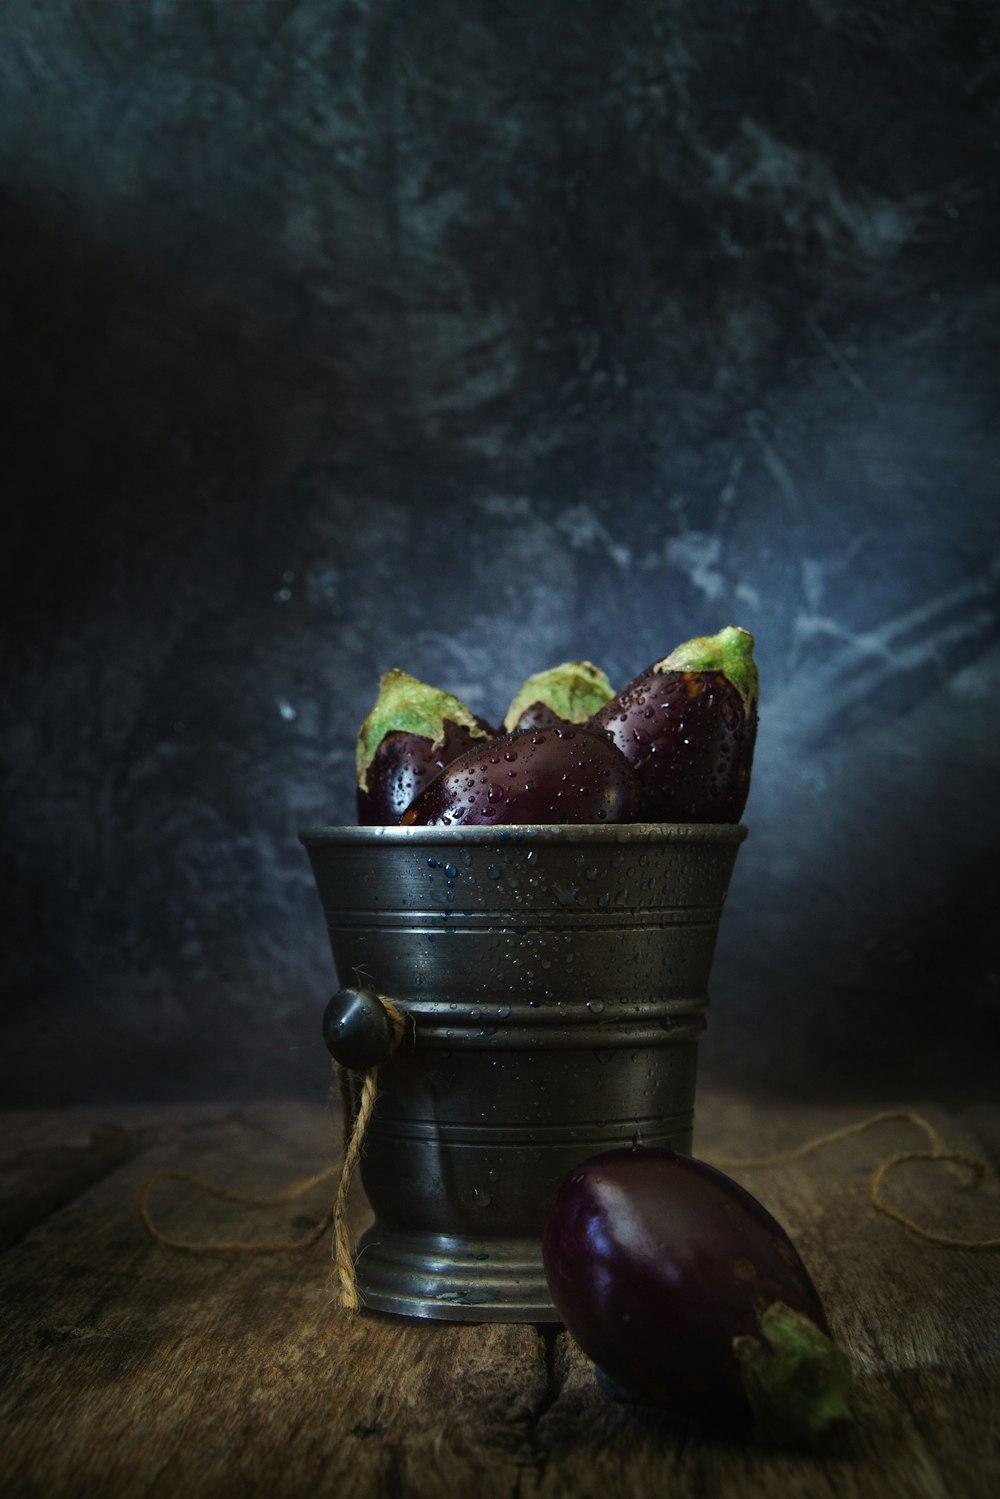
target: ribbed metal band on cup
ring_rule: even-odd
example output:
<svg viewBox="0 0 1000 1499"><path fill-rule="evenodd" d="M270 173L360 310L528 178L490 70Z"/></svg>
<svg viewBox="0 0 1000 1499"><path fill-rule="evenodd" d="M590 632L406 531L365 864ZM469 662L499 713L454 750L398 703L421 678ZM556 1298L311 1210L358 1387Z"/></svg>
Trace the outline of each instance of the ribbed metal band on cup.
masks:
<svg viewBox="0 0 1000 1499"><path fill-rule="evenodd" d="M324 904L324 914L330 927L338 931L381 929L404 929L417 935L439 936L446 920L448 935L493 933L498 930L527 925L529 914L520 907L487 910L443 911L437 910L367 910L354 907L338 909ZM714 925L718 920L721 907L675 909L650 906L643 908L641 918L624 911L588 912L587 924L595 929L640 931L667 926ZM553 932L573 931L579 924L579 918L568 922L564 916L551 915L532 909L529 913L532 929Z"/></svg>
<svg viewBox="0 0 1000 1499"><path fill-rule="evenodd" d="M438 1006L424 1002L396 1003L417 1021L413 1044L419 1051L432 1048L486 1050L498 1049L567 1050L666 1045L696 1039L704 1033L706 1000L641 1002L625 1005L605 1006L597 1015L592 1007L540 1002L513 1002L504 1005Z"/></svg>
<svg viewBox="0 0 1000 1499"><path fill-rule="evenodd" d="M503 1145L547 1148L568 1145L581 1152L581 1158L624 1144L660 1145L692 1132L694 1115L693 1109L664 1115L630 1117L628 1121L597 1128L592 1124L533 1123L521 1125L503 1124ZM496 1125L394 1117L379 1120L375 1130L381 1142L394 1140L445 1143L449 1146L477 1148L496 1143Z"/></svg>
<svg viewBox="0 0 1000 1499"><path fill-rule="evenodd" d="M561 1322L553 1305L541 1261L537 1239L468 1238L385 1230L375 1226L362 1236L357 1255L357 1285L363 1305L373 1310L401 1315L447 1321L532 1322Z"/></svg>

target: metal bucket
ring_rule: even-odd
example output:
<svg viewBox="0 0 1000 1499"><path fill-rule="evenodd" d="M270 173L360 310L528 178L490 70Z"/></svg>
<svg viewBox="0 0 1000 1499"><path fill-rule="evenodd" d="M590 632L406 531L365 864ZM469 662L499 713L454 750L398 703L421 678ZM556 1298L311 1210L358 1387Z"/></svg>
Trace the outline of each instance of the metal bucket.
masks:
<svg viewBox="0 0 1000 1499"><path fill-rule="evenodd" d="M355 1257L358 1288L363 1304L386 1312L459 1321L557 1322L544 1277L539 1243L542 1220L555 1185L575 1164L600 1151L632 1142L690 1150L698 1040L704 1029L708 981L721 911L739 844L747 833L741 825L639 825L485 828L318 828L300 834L313 866L341 986L384 995L412 1019L411 1036L379 1069L379 1091L360 1170L375 1218ZM352 1002L349 992L330 1001L334 1022Z"/></svg>

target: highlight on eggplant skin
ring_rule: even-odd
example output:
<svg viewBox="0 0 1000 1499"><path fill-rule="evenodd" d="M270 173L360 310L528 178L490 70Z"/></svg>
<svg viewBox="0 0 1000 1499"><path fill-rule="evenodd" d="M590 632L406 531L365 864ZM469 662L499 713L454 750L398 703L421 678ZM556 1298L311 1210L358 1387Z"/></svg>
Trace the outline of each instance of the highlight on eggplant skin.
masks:
<svg viewBox="0 0 1000 1499"><path fill-rule="evenodd" d="M573 721L560 714L549 704L541 700L535 700L520 713L510 732L572 726Z"/></svg>
<svg viewBox="0 0 1000 1499"><path fill-rule="evenodd" d="M822 1301L790 1237L758 1200L724 1173L695 1158L664 1149L635 1147L603 1152L568 1172L554 1193L542 1230L543 1263L553 1302L572 1336L600 1371L601 1387L615 1398L661 1407L675 1419L725 1434L793 1445L819 1443L847 1428L851 1370L845 1354L832 1341Z"/></svg>
<svg viewBox="0 0 1000 1499"><path fill-rule="evenodd" d="M642 790L641 821L674 823L739 822L748 797L758 722L758 686L751 634L732 625L715 635L690 640L632 680L588 721L588 727L607 733L636 771Z"/></svg>
<svg viewBox="0 0 1000 1499"><path fill-rule="evenodd" d="M657 673L651 668L630 684L590 720L588 726L605 731L635 769L642 791L640 821L675 823L738 822L747 801L757 729L757 709L747 710L733 684L720 672L681 672Z"/></svg>
<svg viewBox="0 0 1000 1499"><path fill-rule="evenodd" d="M487 736L474 736L467 727L445 719L442 739L437 745L424 735L392 730L382 739L369 765L366 787L357 787L358 826L392 825L397 823L417 795L447 766ZM495 739L495 731L490 730L489 741Z"/></svg>
<svg viewBox="0 0 1000 1499"><path fill-rule="evenodd" d="M395 668L382 676L376 702L362 725L357 744L357 806L358 826L394 825L418 793L447 765L475 744L495 740L498 732L456 697Z"/></svg>
<svg viewBox="0 0 1000 1499"><path fill-rule="evenodd" d="M399 821L405 826L431 826L618 823L634 821L639 801L638 784L630 765L608 738L579 726L557 726L536 730L524 730L468 751L443 770L414 800Z"/></svg>

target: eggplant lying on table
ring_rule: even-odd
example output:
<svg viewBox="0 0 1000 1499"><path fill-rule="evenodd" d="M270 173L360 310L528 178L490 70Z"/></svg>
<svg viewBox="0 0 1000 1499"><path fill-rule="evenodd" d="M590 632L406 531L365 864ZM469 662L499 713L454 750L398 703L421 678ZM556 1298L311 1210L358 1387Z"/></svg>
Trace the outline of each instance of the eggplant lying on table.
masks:
<svg viewBox="0 0 1000 1499"><path fill-rule="evenodd" d="M553 1300L570 1333L597 1366L599 1384L614 1399L662 1407L674 1417L701 1428L778 1443L813 1444L841 1431L851 1419L847 1401L852 1376L846 1355L831 1340L822 1302L788 1234L753 1196L724 1173L691 1157L667 1150L637 1147L604 1152L573 1169L557 1187L543 1228L543 1262Z"/></svg>

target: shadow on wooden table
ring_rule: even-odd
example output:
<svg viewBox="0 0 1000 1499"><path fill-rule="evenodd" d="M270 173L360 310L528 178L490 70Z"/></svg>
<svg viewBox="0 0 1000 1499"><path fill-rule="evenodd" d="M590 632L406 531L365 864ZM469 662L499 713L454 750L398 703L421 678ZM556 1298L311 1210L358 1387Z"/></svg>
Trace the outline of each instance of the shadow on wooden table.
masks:
<svg viewBox="0 0 1000 1499"><path fill-rule="evenodd" d="M170 1164L251 1189L272 1190L336 1157L336 1123L322 1109L277 1105L238 1109L176 1109L102 1117L89 1111L6 1116L0 1136L0 1182L20 1203L21 1237L0 1256L3 1356L0 1395L0 1490L5 1496L277 1496L551 1496L596 1499L763 1495L994 1499L998 1474L997 1257L926 1245L869 1209L865 1186L872 1163L900 1140L855 1141L828 1155L743 1176L794 1237L825 1300L836 1337L849 1351L857 1373L856 1426L847 1440L821 1454L777 1451L678 1432L665 1418L613 1404L598 1391L590 1364L561 1329L421 1322L366 1312L352 1317L336 1305L328 1246L265 1258L195 1257L168 1250L148 1237L135 1209L141 1185L153 1168ZM770 1110L711 1094L701 1100L699 1119L706 1155L778 1147L847 1121L844 1110ZM315 1200L290 1206L279 1224L239 1212L223 1226L182 1192L162 1200L163 1222L177 1229L271 1235L321 1214L327 1200L320 1190ZM982 1146L992 1113L951 1120L937 1111L932 1117L951 1143ZM919 1212L945 1213L938 1179L919 1176L904 1185ZM131 1142L96 1169L92 1130L113 1123ZM1000 1219L995 1182L967 1210ZM352 1208L355 1231L368 1211L360 1195Z"/></svg>

